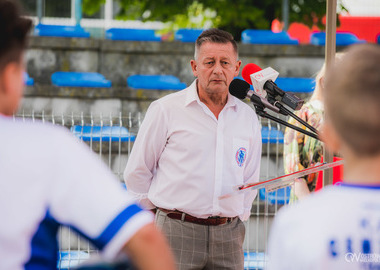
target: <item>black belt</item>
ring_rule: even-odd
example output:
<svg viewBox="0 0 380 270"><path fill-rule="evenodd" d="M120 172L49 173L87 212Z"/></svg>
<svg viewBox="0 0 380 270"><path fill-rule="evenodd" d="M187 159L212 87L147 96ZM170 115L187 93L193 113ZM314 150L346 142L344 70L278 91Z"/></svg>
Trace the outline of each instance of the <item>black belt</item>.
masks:
<svg viewBox="0 0 380 270"><path fill-rule="evenodd" d="M169 210L161 208L157 209L167 214L168 217L172 219L180 220L184 221L201 225L214 226L222 225L223 224L232 222L236 217L218 217L218 216L206 218L207 219L199 218L195 217L180 211L174 210Z"/></svg>

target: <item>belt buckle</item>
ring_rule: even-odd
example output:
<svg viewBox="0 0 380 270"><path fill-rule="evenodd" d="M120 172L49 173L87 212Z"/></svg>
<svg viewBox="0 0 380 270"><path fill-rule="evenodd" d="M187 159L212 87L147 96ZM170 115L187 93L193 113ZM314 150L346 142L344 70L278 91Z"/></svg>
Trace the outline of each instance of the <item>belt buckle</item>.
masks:
<svg viewBox="0 0 380 270"><path fill-rule="evenodd" d="M227 223L227 218L219 216L211 216L207 219L214 221L215 223L215 225L221 225Z"/></svg>
<svg viewBox="0 0 380 270"><path fill-rule="evenodd" d="M228 224L232 222L234 219L234 217L226 217L216 216L213 216L209 217L209 219L213 219L218 220L225 219L225 222L221 223L222 224L228 223Z"/></svg>

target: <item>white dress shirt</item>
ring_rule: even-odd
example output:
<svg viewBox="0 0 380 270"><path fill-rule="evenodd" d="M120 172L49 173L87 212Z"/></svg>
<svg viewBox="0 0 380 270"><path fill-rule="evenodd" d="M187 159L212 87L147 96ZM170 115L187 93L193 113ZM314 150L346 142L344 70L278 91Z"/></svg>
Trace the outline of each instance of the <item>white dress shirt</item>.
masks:
<svg viewBox="0 0 380 270"><path fill-rule="evenodd" d="M149 208L158 207L168 209L175 209L200 218L206 218L212 216L234 217L238 216L243 220L248 219L253 200L256 195L256 191L250 191L225 199L219 200L219 196L233 191L236 187L245 183L258 181L261 155L261 133L259 121L253 109L243 102L229 94L227 103L217 118L199 98L195 80L188 88L155 101L150 105L140 129L127 164L124 174L127 190L145 207Z"/></svg>

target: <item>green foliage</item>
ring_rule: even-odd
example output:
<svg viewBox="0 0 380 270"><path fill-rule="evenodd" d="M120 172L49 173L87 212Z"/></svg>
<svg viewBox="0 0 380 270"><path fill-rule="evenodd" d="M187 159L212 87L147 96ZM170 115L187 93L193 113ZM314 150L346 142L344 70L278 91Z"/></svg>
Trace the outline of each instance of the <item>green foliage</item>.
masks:
<svg viewBox="0 0 380 270"><path fill-rule="evenodd" d="M117 19L126 20L140 20L145 21L149 20L148 18L151 11L147 8L146 1L132 0L119 0L120 9L117 15Z"/></svg>
<svg viewBox="0 0 380 270"><path fill-rule="evenodd" d="M106 0L82 0L82 9L84 13L88 15L92 15L99 11L101 7L101 6L105 4Z"/></svg>
<svg viewBox="0 0 380 270"><path fill-rule="evenodd" d="M166 35L170 32L168 39L173 39L173 33L177 30L181 28L210 28L219 25L221 20L221 17L217 15L216 11L209 8L205 8L203 4L197 1L192 2L187 9L187 14L178 14L174 15L172 20L165 23L165 25L163 29L158 32L161 34Z"/></svg>
<svg viewBox="0 0 380 270"><path fill-rule="evenodd" d="M241 32L245 29L270 29L272 21L278 17L281 21L282 0L180 0L176 1L170 0L119 0L120 9L117 18L127 20L160 21L166 23L164 31L173 31L180 28L202 28L217 27L228 31L234 34L235 38L240 39ZM322 21L326 11L326 0L289 0L289 22L301 22L311 27L314 23L323 29ZM83 10L86 12L95 12L105 0L83 0ZM339 0L338 10L346 10L340 0Z"/></svg>

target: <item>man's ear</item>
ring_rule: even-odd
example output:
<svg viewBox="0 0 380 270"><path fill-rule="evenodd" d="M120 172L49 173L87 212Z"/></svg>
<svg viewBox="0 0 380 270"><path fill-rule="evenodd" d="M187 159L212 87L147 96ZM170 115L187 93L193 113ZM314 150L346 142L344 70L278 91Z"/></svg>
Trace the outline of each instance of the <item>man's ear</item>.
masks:
<svg viewBox="0 0 380 270"><path fill-rule="evenodd" d="M1 83L0 87L4 94L8 94L12 91L13 91L14 86L14 82L19 80L18 75L19 69L19 65L15 62L11 62L5 66L2 73L1 72L0 83Z"/></svg>
<svg viewBox="0 0 380 270"><path fill-rule="evenodd" d="M241 63L242 63L240 59L239 61L237 61L235 68L235 76L236 78L239 74Z"/></svg>
<svg viewBox="0 0 380 270"><path fill-rule="evenodd" d="M0 93L1 97L0 106L1 113L7 115L12 115L18 108L20 101L22 97L24 84L23 78L23 74L24 70L23 65L17 62L11 62L6 65L3 69L0 76Z"/></svg>
<svg viewBox="0 0 380 270"><path fill-rule="evenodd" d="M193 73L194 76L197 77L198 77L197 66L197 62L195 60L191 60L190 62Z"/></svg>
<svg viewBox="0 0 380 270"><path fill-rule="evenodd" d="M341 142L340 138L335 129L332 125L330 121L326 121L323 125L319 134L319 136L324 143L328 150L329 150L334 153L336 153L340 152L341 148Z"/></svg>

